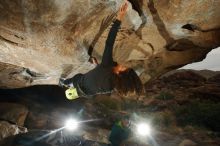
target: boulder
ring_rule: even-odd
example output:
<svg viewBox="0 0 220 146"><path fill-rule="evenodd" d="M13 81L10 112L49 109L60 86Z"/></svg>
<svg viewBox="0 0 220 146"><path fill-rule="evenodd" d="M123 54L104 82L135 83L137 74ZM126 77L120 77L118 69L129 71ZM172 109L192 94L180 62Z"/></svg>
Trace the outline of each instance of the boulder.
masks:
<svg viewBox="0 0 220 146"><path fill-rule="evenodd" d="M5 0L0 0L0 6L0 88L14 88L25 87L35 85L49 84L57 85L58 81L61 76L70 77L78 73L85 73L94 68L88 61L89 56L87 53L89 46L95 47L93 54L100 63L103 53L106 39L113 20L117 11L124 0L104 0L100 1L88 0L44 1L46 0L34 1L29 1L15 0L11 1ZM194 62L202 61L211 50L220 46L220 1L216 0L211 2L207 1L171 0L158 1L150 0L146 1L142 0L139 1L129 0L129 7L126 17L123 21L121 28L117 36L113 56L114 60L123 65L134 68L144 83L148 82L165 73L171 70L179 68L187 64Z"/></svg>
<svg viewBox="0 0 220 146"><path fill-rule="evenodd" d="M83 137L83 138L88 140L95 141L102 143L106 143L107 144L109 143L108 138L110 133L109 130L103 129L93 129L95 128L91 129L84 134Z"/></svg>
<svg viewBox="0 0 220 146"><path fill-rule="evenodd" d="M22 134L10 137L11 138L7 138L0 142L0 145L3 146L24 146L28 145L39 146L107 146L107 144L105 143L101 143L96 141L84 139L82 136L77 133L73 132L63 131L58 130L52 131L38 130L34 130L27 133Z"/></svg>
<svg viewBox="0 0 220 146"><path fill-rule="evenodd" d="M5 121L0 121L0 140L2 140L2 139L10 136L15 135L22 133L26 133L27 132L27 128L12 124L9 123Z"/></svg>
<svg viewBox="0 0 220 146"><path fill-rule="evenodd" d="M183 140L179 145L180 146L197 146L197 144L191 140L187 139Z"/></svg>
<svg viewBox="0 0 220 146"><path fill-rule="evenodd" d="M8 121L15 124L19 126L23 126L24 124L24 122L28 113L28 108L23 105L15 103L11 103L3 102L1 103L0 104L0 120L3 120Z"/></svg>

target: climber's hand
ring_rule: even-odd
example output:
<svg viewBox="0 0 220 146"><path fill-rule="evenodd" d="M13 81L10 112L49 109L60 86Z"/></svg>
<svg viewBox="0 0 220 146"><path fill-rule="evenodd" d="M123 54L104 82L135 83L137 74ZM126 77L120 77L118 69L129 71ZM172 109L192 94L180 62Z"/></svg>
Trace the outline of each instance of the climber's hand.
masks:
<svg viewBox="0 0 220 146"><path fill-rule="evenodd" d="M127 11L128 5L128 1L126 0L124 4L120 7L120 10L119 10L117 15L117 19L121 21L124 17Z"/></svg>

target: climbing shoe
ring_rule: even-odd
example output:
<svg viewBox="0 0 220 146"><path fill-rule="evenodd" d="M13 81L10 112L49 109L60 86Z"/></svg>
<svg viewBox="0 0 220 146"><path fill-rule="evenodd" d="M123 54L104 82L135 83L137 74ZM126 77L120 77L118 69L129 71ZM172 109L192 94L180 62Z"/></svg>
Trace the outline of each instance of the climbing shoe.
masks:
<svg viewBox="0 0 220 146"><path fill-rule="evenodd" d="M65 87L64 81L65 79L64 78L60 78L59 81L59 82L58 86L63 87Z"/></svg>

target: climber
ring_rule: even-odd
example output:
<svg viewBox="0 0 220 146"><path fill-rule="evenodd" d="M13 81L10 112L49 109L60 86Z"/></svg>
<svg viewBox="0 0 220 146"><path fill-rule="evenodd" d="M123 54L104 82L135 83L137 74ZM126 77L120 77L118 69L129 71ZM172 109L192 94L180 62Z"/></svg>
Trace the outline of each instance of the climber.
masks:
<svg viewBox="0 0 220 146"><path fill-rule="evenodd" d="M125 116L118 121L113 125L109 138L110 143L111 141L111 146L121 146L121 144L125 142L129 137L129 135L131 135L130 123L129 116Z"/></svg>
<svg viewBox="0 0 220 146"><path fill-rule="evenodd" d="M128 2L127 1L122 5L120 9L117 13L117 17L112 26L109 33L105 44L105 48L102 59L101 63L96 66L95 68L84 74L80 73L71 78L65 80L61 78L58 84L63 87L69 87L66 91L66 97L70 100L75 99L79 97L86 97L88 98L98 94L109 94L113 92L113 90L117 91L121 96L135 95L139 95L143 92L143 87L141 82L138 76L132 68L128 68L113 61L112 52L117 33L120 27L121 22L125 15L128 7Z"/></svg>

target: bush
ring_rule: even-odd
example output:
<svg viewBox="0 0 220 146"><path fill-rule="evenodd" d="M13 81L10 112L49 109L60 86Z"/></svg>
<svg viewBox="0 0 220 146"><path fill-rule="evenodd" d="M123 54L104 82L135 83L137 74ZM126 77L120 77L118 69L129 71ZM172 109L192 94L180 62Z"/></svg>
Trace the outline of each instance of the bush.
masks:
<svg viewBox="0 0 220 146"><path fill-rule="evenodd" d="M155 114L153 116L152 114L153 120L153 122L155 126L160 127L165 127L167 128L175 125L175 119L173 115L171 114L173 113L167 112L159 112Z"/></svg>
<svg viewBox="0 0 220 146"><path fill-rule="evenodd" d="M177 121L179 125L184 126L189 125L202 127L207 128L214 131L220 131L220 103L215 103L211 102L207 103L201 103L197 101L194 101L186 105L181 106L175 109L175 113Z"/></svg>
<svg viewBox="0 0 220 146"><path fill-rule="evenodd" d="M156 99L165 100L169 100L174 98L174 95L170 94L172 93L166 92L161 92L160 95L159 95L155 97Z"/></svg>
<svg viewBox="0 0 220 146"><path fill-rule="evenodd" d="M121 104L120 100L118 100L105 96L107 97L103 96L99 98L97 98L96 102L99 104L103 105L105 108L113 110L121 110Z"/></svg>

